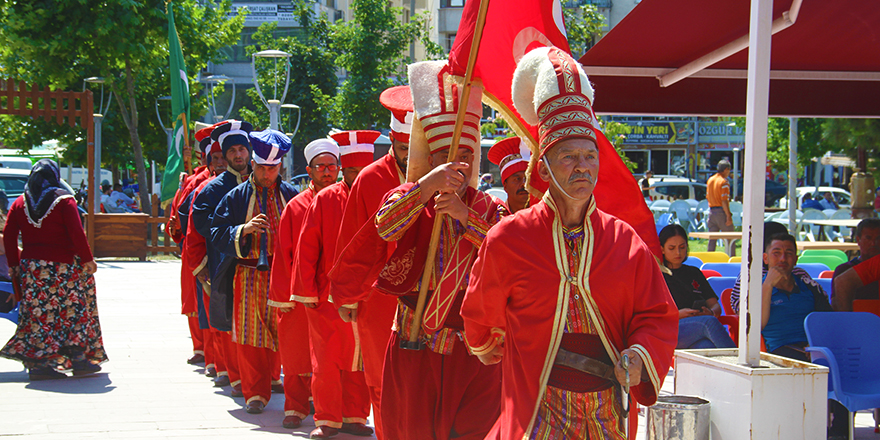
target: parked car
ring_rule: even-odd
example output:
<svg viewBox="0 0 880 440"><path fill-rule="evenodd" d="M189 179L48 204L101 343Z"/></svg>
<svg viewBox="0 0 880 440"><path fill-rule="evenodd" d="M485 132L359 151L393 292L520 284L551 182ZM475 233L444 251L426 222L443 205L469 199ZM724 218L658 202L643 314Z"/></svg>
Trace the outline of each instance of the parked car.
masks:
<svg viewBox="0 0 880 440"><path fill-rule="evenodd" d="M33 161L29 158L25 157L3 156L0 156L0 168L17 169L27 170L30 171L33 165Z"/></svg>
<svg viewBox="0 0 880 440"><path fill-rule="evenodd" d="M779 200L787 195L788 187L773 180L765 180L765 207L769 207L774 206L777 202ZM742 197L744 194L743 180L738 180L738 196Z"/></svg>
<svg viewBox="0 0 880 440"><path fill-rule="evenodd" d="M833 197L840 207L841 208L851 209L852 203L852 197L850 192L841 188L824 186L808 186L796 188L797 200L797 207L800 208L805 194L809 193L813 194L814 199L822 198L826 192L831 192ZM788 206L787 197L784 197L779 200L778 206L782 208L787 208Z"/></svg>
<svg viewBox="0 0 880 440"><path fill-rule="evenodd" d="M706 184L684 180L682 181L661 181L652 184L652 188L649 193L653 200L672 200L685 199L702 200L706 198Z"/></svg>
<svg viewBox="0 0 880 440"><path fill-rule="evenodd" d="M30 174L30 169L26 170L13 168L0 168L0 190L5 192L8 198L8 202L7 209L17 198L23 194L26 186L28 177ZM66 181L62 179L61 183L71 194L75 194L75 192Z"/></svg>

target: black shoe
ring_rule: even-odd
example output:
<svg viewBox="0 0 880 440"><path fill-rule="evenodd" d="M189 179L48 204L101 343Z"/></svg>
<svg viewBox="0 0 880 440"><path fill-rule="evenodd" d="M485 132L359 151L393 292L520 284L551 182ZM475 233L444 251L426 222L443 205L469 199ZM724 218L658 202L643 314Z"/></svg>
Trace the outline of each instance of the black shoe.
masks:
<svg viewBox="0 0 880 440"><path fill-rule="evenodd" d="M205 358L204 355L200 354L194 354L192 357L187 360L187 363L193 365L199 364L203 364L205 362Z"/></svg>
<svg viewBox="0 0 880 440"><path fill-rule="evenodd" d="M224 376L220 376L216 377L213 381L214 383L213 387L223 387L228 386L230 385L230 381L227 375L222 375Z"/></svg>
<svg viewBox="0 0 880 440"><path fill-rule="evenodd" d="M85 376L97 373L102 370L101 366L90 362L86 360L82 360L78 361L72 361L73 369L73 376L79 377L81 376Z"/></svg>
<svg viewBox="0 0 880 440"><path fill-rule="evenodd" d="M206 371L205 375L208 377L213 378L217 377L217 372L215 368L208 368Z"/></svg>
<svg viewBox="0 0 880 440"><path fill-rule="evenodd" d="M41 367L37 368L32 368L28 370L29 381L36 381L49 380L64 379L68 377L67 375L54 369L47 367Z"/></svg>
<svg viewBox="0 0 880 440"><path fill-rule="evenodd" d="M239 397L243 397L242 389L240 383L234 386L233 385L231 392L230 391L230 396L235 398Z"/></svg>
<svg viewBox="0 0 880 440"><path fill-rule="evenodd" d="M265 408L265 404L259 400L253 400L246 405L246 412L250 414L261 414Z"/></svg>

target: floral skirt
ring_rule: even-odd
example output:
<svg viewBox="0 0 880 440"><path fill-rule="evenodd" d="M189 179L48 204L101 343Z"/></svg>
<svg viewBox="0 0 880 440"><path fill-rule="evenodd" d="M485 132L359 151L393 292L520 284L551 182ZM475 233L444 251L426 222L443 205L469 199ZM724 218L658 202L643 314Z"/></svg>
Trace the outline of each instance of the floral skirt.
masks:
<svg viewBox="0 0 880 440"><path fill-rule="evenodd" d="M78 257L73 264L62 263L43 260L23 259L20 265L22 276L22 299L19 306L19 323L15 334L0 351L0 356L21 361L28 368L47 367L62 371L71 370L73 361L85 360L96 365L108 361L103 345L96 300L95 281L93 276L86 274Z"/></svg>

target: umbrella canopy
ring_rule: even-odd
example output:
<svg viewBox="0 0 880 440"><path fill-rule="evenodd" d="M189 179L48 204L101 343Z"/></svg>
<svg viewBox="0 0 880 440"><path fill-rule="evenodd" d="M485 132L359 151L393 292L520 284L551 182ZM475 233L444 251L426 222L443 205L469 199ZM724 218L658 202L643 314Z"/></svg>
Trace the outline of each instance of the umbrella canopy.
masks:
<svg viewBox="0 0 880 440"><path fill-rule="evenodd" d="M594 110L602 114L694 115L699 116L740 116L746 113L747 64L750 2L746 0L644 0L580 59L594 85L598 98ZM776 0L773 4L774 35L772 39L769 114L775 117L880 117L880 9L874 0Z"/></svg>

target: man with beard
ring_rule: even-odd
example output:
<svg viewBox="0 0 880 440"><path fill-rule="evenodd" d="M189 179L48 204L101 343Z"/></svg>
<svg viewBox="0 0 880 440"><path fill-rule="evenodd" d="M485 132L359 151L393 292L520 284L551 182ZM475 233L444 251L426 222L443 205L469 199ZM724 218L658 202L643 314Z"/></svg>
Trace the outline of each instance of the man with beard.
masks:
<svg viewBox="0 0 880 440"><path fill-rule="evenodd" d="M370 406L369 395L361 365L359 344L355 334L355 324L341 320L330 296L328 274L333 265L343 212L351 187L361 170L373 161L374 142L381 133L375 131L360 130L335 133L331 137L338 144L343 180L318 193L305 214L297 249L292 282L294 294L292 298L306 306L312 357L312 387L315 404L315 429L310 434L310 438L328 438L340 432L369 437L373 432L366 424Z"/></svg>
<svg viewBox="0 0 880 440"><path fill-rule="evenodd" d="M475 254L486 233L500 218L500 205L488 194L477 190L475 170L479 170L479 119L481 112L481 87L473 85L467 102L462 102L463 78L452 75L446 61L428 61L409 65L409 76L415 113L407 170L407 183L396 188L387 195L375 219L376 228L383 239L396 243L396 248L373 286L380 292L398 297L398 312L393 333L386 349L381 396L382 430L385 437L398 440L468 438L483 438L498 415L500 404L500 368L482 365L462 343L462 324L459 309ZM415 323L421 276L424 271L434 222L443 215L435 264L427 270L433 274L429 281L427 301L421 325ZM452 129L460 105L466 105L460 144L452 162L448 163ZM418 336L414 344L410 342L411 328Z"/></svg>
<svg viewBox="0 0 880 440"><path fill-rule="evenodd" d="M291 279L300 233L307 209L318 192L335 183L339 170L339 148L332 139L318 139L309 143L304 150L310 182L308 188L297 195L286 205L282 213L277 234L277 247L274 255L270 283L269 305L277 310L280 359L285 376L283 387L285 397L283 427L289 429L297 429L310 412L309 402L312 371L307 317L304 307L300 307L290 298L296 294L291 291Z"/></svg>
<svg viewBox="0 0 880 440"><path fill-rule="evenodd" d="M296 190L279 176L282 158L290 150L290 139L279 131L270 129L260 132L250 132L249 139L253 149L251 164L253 171L248 181L240 184L224 196L218 205L212 220L211 240L214 247L234 261L228 272L232 279L232 295L225 298L227 304L232 301L232 339L238 353L242 392L246 402L246 411L251 414L261 414L272 394L272 374L280 368L277 352L277 321L274 311L268 306L270 270L259 266L260 258L267 257L270 266L275 249L277 232L282 210L296 194ZM227 292L212 294L222 297Z"/></svg>
<svg viewBox="0 0 880 440"><path fill-rule="evenodd" d="M181 278L182 282L183 304L182 313L188 316L191 335L195 346L197 338L202 347L203 360L205 364L206 375L210 377L216 377L216 351L208 320L204 299L204 286L198 282L192 270L192 264L198 265L202 261L204 254L204 239L196 232L190 235L191 222L188 221L190 216L192 202L198 188L226 170L226 163L219 145L211 139L210 134L215 126L208 126L197 131L195 137L198 142L202 157L202 161L209 173L187 181L190 188L189 193L179 206L178 215L181 231L184 238L181 242ZM201 253L193 252L192 248L201 249Z"/></svg>
<svg viewBox="0 0 880 440"><path fill-rule="evenodd" d="M193 200L190 219L195 229L206 241L207 273L196 277L210 283L211 289L208 311L209 325L218 331L214 334L217 346L221 347L222 355L228 375L218 375L215 381L214 387L232 386L231 396L242 397L238 364L238 356L230 335L231 327L231 312L226 303L226 295L231 295L231 279L227 274L234 261L215 248L211 240L211 224L216 208L224 196L236 186L247 180L250 171L248 161L251 151L248 135L252 129L252 125L244 121L229 120L220 123L211 131L211 139L220 144L222 154L227 163L227 170L207 183ZM221 290L224 298L221 302L220 294Z"/></svg>
<svg viewBox="0 0 880 440"><path fill-rule="evenodd" d="M506 214L513 214L530 205L530 196L525 187L525 175L531 155L528 147L520 137L512 137L500 141L493 145L488 152L487 157L491 162L499 166L501 174L502 184L507 196L505 204Z"/></svg>
<svg viewBox="0 0 880 440"><path fill-rule="evenodd" d="M479 252L461 311L468 345L487 366L503 361L503 388L501 416L486 439L562 438L571 439L624 439L622 397L614 379L626 389L632 385L636 399L646 406L654 403L670 365L678 334L677 310L652 252L630 225L598 209L594 194L599 174L600 148L606 158L619 160L612 146L596 127L592 110L593 90L581 66L562 50L547 46L530 51L519 63L513 79L513 103L526 122L539 127L539 145L531 158L540 180L551 184L541 203L505 220L490 230ZM640 198L634 186L630 196Z"/></svg>
<svg viewBox="0 0 880 440"><path fill-rule="evenodd" d="M413 114L411 93L408 86L395 86L384 91L380 96L380 103L391 111L390 136L392 142L391 149L387 155L363 169L354 182L345 209L337 243L335 266L330 275L330 292L343 320L347 322L355 322L361 345L366 383L369 389L377 438L382 440L380 399L382 374L385 352L391 333L391 327L397 306L396 298L386 295L370 295L371 287L382 267L394 250L394 244L386 242L379 237L373 224L373 219L386 193L405 182L406 168Z"/></svg>

